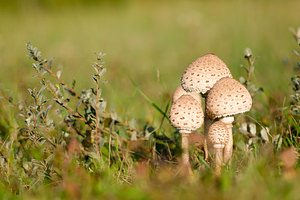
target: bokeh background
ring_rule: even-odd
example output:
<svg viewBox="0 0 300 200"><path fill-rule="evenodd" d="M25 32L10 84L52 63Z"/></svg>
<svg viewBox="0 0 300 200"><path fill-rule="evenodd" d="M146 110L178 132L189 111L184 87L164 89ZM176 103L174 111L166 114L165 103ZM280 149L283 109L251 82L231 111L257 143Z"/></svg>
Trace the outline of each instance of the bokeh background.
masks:
<svg viewBox="0 0 300 200"><path fill-rule="evenodd" d="M254 0L204 1L189 0L181 1L161 1L115 0L111 1L81 0L0 0L0 73L1 87L11 89L17 98L28 95L27 88L38 85L39 80L32 78L34 71L31 67L31 61L26 55L25 44L29 41L41 50L45 58L55 57L54 64L57 68L63 68L62 78L70 84L75 77L77 81L76 89L90 88L92 83L91 76L93 70L91 66L95 60L94 52L104 51L107 55L104 59L108 70L105 77L107 81L104 90L104 96L112 106L122 114L152 121L156 112L137 91L131 80L137 83L139 88L161 107L166 106L171 94L180 83L180 78L183 71L190 63L203 54L211 52L217 54L228 66L236 80L246 72L239 66L246 63L243 57L243 50L248 46L256 57L254 82L279 99L290 92L289 83L295 56L292 52L297 46L288 28L300 26L300 0Z"/></svg>

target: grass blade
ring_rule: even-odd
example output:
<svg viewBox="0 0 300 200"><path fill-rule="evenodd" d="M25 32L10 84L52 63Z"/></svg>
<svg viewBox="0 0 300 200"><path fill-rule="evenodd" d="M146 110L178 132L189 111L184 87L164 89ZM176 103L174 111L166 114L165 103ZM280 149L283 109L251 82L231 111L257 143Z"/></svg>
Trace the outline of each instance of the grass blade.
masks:
<svg viewBox="0 0 300 200"><path fill-rule="evenodd" d="M138 92L144 97L146 101L150 104L159 112L166 118L167 118L169 117L165 114L167 113L163 111L158 107L160 106L158 106L144 93L132 79L130 79L132 83L135 87Z"/></svg>

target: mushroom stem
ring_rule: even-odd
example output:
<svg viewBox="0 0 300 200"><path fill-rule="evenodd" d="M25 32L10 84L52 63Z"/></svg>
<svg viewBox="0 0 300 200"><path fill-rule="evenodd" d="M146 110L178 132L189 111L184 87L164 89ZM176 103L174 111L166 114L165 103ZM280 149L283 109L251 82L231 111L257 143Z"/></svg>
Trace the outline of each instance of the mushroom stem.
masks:
<svg viewBox="0 0 300 200"><path fill-rule="evenodd" d="M189 134L191 133L184 131L186 132L181 132L182 139L181 141L182 153L182 157L183 171L187 174L189 175L192 174L191 167L189 159Z"/></svg>
<svg viewBox="0 0 300 200"><path fill-rule="evenodd" d="M221 121L226 125L229 135L229 140L227 144L225 144L224 151L224 163L227 164L225 163L229 162L228 164L232 163L231 162L233 147L233 143L232 126L232 122L234 121L234 117L230 116L232 117L224 117L219 120Z"/></svg>
<svg viewBox="0 0 300 200"><path fill-rule="evenodd" d="M210 119L207 114L207 110L206 106L207 100L207 94L208 93L202 95L202 96L205 100L205 105L204 122L204 134L206 139L206 136L207 138L209 128L213 121L213 120ZM212 151L210 151L207 144L207 140L205 139L204 146L204 157L205 161L208 161L209 155L212 155Z"/></svg>
<svg viewBox="0 0 300 200"><path fill-rule="evenodd" d="M188 153L189 143L188 139L189 137L189 133L188 133L184 132L186 133L181 133L182 137L182 141L180 142L182 142L181 147L182 145L182 161L185 166L189 166L190 165L189 160L189 151Z"/></svg>
<svg viewBox="0 0 300 200"><path fill-rule="evenodd" d="M218 177L221 173L221 168L223 164L223 148L218 147L216 148L215 146L215 172L217 176L218 174Z"/></svg>
<svg viewBox="0 0 300 200"><path fill-rule="evenodd" d="M223 158L224 148L226 144L227 144L229 140L229 136L228 131L226 126L223 122L219 121L217 121L211 125L209 129L208 135L209 147L212 148L213 148L214 158L214 166L216 174L217 175L219 176L221 173L221 168L223 165Z"/></svg>
<svg viewBox="0 0 300 200"><path fill-rule="evenodd" d="M233 125L229 124L225 126L227 126L227 128L229 135L229 140L227 145L225 146L224 151L224 163L227 164L225 163L230 162L228 163L230 166L231 162L233 149L233 141L232 130L232 126Z"/></svg>
<svg viewBox="0 0 300 200"><path fill-rule="evenodd" d="M209 127L212 125L213 121L213 120L209 118L206 112L205 111L204 124L204 134L207 138ZM211 160L209 158L212 154L213 156L213 148L209 146L208 147L209 143L205 140L204 146L205 160L207 161Z"/></svg>

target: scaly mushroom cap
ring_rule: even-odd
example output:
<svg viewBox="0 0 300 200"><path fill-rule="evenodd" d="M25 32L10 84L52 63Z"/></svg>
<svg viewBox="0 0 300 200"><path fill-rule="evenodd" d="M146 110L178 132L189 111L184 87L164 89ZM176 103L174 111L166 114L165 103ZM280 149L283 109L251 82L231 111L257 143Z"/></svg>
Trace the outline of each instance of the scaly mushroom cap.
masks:
<svg viewBox="0 0 300 200"><path fill-rule="evenodd" d="M230 116L246 112L250 110L252 105L252 99L250 94L246 88L240 83L232 78L226 77L219 80L213 87L210 91L207 97L206 109L208 116L212 119L223 117Z"/></svg>
<svg viewBox="0 0 300 200"><path fill-rule="evenodd" d="M189 92L193 92L205 94L208 90L209 91L218 80L224 77L232 77L232 76L229 69L228 69L226 65L219 57L214 54L207 54L199 58L187 67L187 68L182 76L181 81L183 89Z"/></svg>
<svg viewBox="0 0 300 200"><path fill-rule="evenodd" d="M201 104L191 96L189 95L182 95L179 99L172 104L170 112L169 118L171 125L180 130L181 131L190 132L194 131L199 128L200 128L203 123L204 119L204 115L201 106Z"/></svg>
<svg viewBox="0 0 300 200"><path fill-rule="evenodd" d="M224 123L220 121L216 121L209 127L208 136L207 134L208 142L211 144L216 148L224 148L224 147L229 141L229 134L225 124Z"/></svg>
<svg viewBox="0 0 300 200"><path fill-rule="evenodd" d="M190 92L186 92L182 87L183 86L178 86L174 92L173 95L172 99L172 103L173 103L177 100L183 95L189 95L191 96L201 104L201 98L199 94L197 93Z"/></svg>

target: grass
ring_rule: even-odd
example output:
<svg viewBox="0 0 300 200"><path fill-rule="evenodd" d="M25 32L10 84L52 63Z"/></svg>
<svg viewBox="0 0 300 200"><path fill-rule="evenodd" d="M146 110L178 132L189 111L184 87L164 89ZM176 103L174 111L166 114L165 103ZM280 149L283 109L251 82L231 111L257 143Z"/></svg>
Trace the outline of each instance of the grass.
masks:
<svg viewBox="0 0 300 200"><path fill-rule="evenodd" d="M0 9L0 69L1 90L7 96L9 92L1 89L10 88L15 103L19 105L18 100L26 99L25 114L31 113L30 117L19 116L20 112L4 99L0 101L0 131L1 135L0 152L0 199L7 199L160 199L164 198L181 199L197 199L201 197L211 199L299 199L299 160L289 168L283 157L293 157L293 153L283 154L284 150L293 147L299 156L299 114L292 111L293 104L297 106L299 102L289 96L298 92L291 87L290 77L299 72L293 70L298 58L291 51L299 50L288 29L299 26L299 1L242 1L234 0L226 2L187 1L143 2L134 1L83 5L79 4L59 6L34 2L23 4L14 9ZM216 177L203 158L202 148L192 147L190 155L195 176L189 181L178 174L178 159L181 155L179 134L165 120L173 90L180 84L180 77L184 69L199 56L208 52L214 52L227 63L235 79L246 75L240 65L248 66L242 51L250 46L255 57L255 73L250 82L263 87L265 91L254 96L254 105L250 113L237 117L233 128L235 146L232 166L225 168L221 177ZM55 78L45 75L49 88L58 94L57 98L47 92L47 88L39 94L41 78L32 76L43 72L37 64L36 72L31 66L34 61L25 56L28 52L24 45L29 41L40 49L44 58L55 57L52 70L56 71L63 66L62 80L71 87L73 78L77 79L75 89L79 94L84 90L87 100L79 106L78 113L86 113L83 117L87 123L69 114L64 107L68 107L75 112L78 99L62 89L64 85L58 83ZM96 73L91 66L96 60L92 52L100 50L108 54L103 59L107 71L104 78L107 82L96 86L91 76ZM257 134L242 135L239 130L242 123L255 123ZM269 143L260 135L265 126L270 128ZM95 101L103 97L107 105L104 112ZM45 121L40 119L49 105L52 105ZM90 91L91 87L100 89L98 96ZM37 88L31 95L27 88ZM34 101L35 96L46 101ZM102 137L97 139L99 132ZM44 138L39 141L37 136Z"/></svg>
<svg viewBox="0 0 300 200"><path fill-rule="evenodd" d="M40 46L42 51L47 53L46 58L55 55L56 62L63 65L65 71L73 71L66 78L70 83L74 76L80 81L83 88L91 84L84 79L92 72L85 69L89 66L83 61L93 61L92 52L100 50L108 54L106 61L111 70L108 71L109 88L106 92L111 100L122 109L125 100L128 105L128 94L134 95L132 86L128 77L134 78L144 92L162 103L166 100L158 97L169 97L180 81L173 77L179 77L187 65L194 59L207 52L214 52L226 62L232 71L234 77L238 78L241 74L240 65L244 63L242 55L244 47L250 47L258 57L257 62L257 82L273 92L285 90L289 80L281 77L290 77L291 70L282 64L284 58L291 58L290 50L296 47L290 36L289 27L297 26L298 10L298 1L287 1L284 6L280 1L259 3L254 1L250 2L234 1L230 3L220 2L216 3L187 1L172 4L171 8L168 2L162 3L158 2L130 3L116 8L103 6L82 9L78 7L53 10L35 9L32 13L24 9L19 12L3 12L1 18L6 20L0 25L1 41L1 59L4 66L1 70L3 84L11 84L22 78L19 82L34 83L28 81L31 75L27 67L31 63L24 56L24 44L29 41ZM141 112L144 103L139 98L130 109L135 113ZM153 112L149 109L138 115L142 116ZM2 76L11 73L17 76ZM261 76L269 72L271 76ZM158 94L153 88L159 88ZM12 77L16 78L10 82ZM22 88L27 89L28 85ZM18 23L22 19L22 24Z"/></svg>

